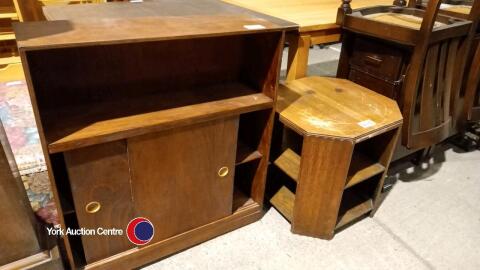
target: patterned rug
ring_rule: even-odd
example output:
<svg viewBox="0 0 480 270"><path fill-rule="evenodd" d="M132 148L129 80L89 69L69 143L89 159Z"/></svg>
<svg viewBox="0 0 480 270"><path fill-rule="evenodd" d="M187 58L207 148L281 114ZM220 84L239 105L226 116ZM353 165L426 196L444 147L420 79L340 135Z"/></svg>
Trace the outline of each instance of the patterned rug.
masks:
<svg viewBox="0 0 480 270"><path fill-rule="evenodd" d="M3 125L19 170L22 177L22 180L32 207L42 219L48 223L52 223L56 216L55 207L52 201L52 195L49 182L42 150L30 100L27 87L25 81L14 81L10 82L0 82L0 119Z"/></svg>
<svg viewBox="0 0 480 270"><path fill-rule="evenodd" d="M20 172L22 175L26 175L46 170L45 163L35 122L27 87L25 81L13 81L9 82L0 82L0 119L3 124Z"/></svg>

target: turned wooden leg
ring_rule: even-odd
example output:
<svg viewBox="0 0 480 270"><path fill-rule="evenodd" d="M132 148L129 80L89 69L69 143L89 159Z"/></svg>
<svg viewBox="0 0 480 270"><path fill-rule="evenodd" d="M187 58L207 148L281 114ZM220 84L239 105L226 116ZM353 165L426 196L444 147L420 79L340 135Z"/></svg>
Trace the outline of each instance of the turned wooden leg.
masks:
<svg viewBox="0 0 480 270"><path fill-rule="evenodd" d="M293 34L289 34L287 37L289 44L288 60L287 71L287 81L289 81L305 77L307 73L309 51L311 43L309 35L303 35L297 33Z"/></svg>
<svg viewBox="0 0 480 270"><path fill-rule="evenodd" d="M341 4L340 8L343 12L345 14L350 14L352 11L351 4L350 4L352 0L342 0L342 6Z"/></svg>
<svg viewBox="0 0 480 270"><path fill-rule="evenodd" d="M306 136L303 143L301 164L300 167L300 174L298 179L292 223L292 232L305 235L326 239L331 239L333 238L342 196L354 146L353 142L348 140L342 140L328 139L311 136Z"/></svg>

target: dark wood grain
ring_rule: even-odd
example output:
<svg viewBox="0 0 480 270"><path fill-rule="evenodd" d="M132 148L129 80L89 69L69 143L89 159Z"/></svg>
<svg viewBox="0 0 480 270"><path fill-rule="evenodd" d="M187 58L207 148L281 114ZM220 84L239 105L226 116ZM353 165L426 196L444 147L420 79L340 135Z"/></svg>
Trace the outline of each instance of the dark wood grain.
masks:
<svg viewBox="0 0 480 270"><path fill-rule="evenodd" d="M86 148L65 152L65 160L72 191L75 208L79 226L87 229L108 228L116 228L125 229L130 220L134 218L135 214L130 183L129 160L127 153L127 146L125 140ZM96 235L92 236L81 236L87 264L105 258L133 247L125 235L115 236L107 236ZM85 208L89 202L98 202L102 206L97 213L88 213Z"/></svg>
<svg viewBox="0 0 480 270"><path fill-rule="evenodd" d="M435 79L437 74L438 54L439 48L437 44L428 50L425 62L425 73L423 78L421 94L420 101L420 130L428 130L434 127L435 125L433 118L434 118L436 114L434 110L434 104L435 100L433 98L435 83Z"/></svg>
<svg viewBox="0 0 480 270"><path fill-rule="evenodd" d="M83 113L85 106L68 111L56 111L50 115L48 115L49 119L55 119L55 115L63 115L71 121L56 122L49 126L48 140L50 141L49 148L50 153L55 153L95 144L107 142L178 127L214 119L267 108L272 108L273 100L262 94L253 94L192 105L122 117L114 114L116 108L126 108L135 104L147 104L153 99L148 97L134 101L113 102L104 104L97 110L90 110L90 113Z"/></svg>
<svg viewBox="0 0 480 270"><path fill-rule="evenodd" d="M23 47L20 51L41 140L51 178L54 196L58 204L62 227L74 225L82 219L77 209L68 208L71 179L61 174L69 165L63 164L64 153L86 150L99 152L104 145L126 142L130 183L120 188L132 188L131 206L135 214L153 217L157 238L146 246L111 253L95 262L82 260L86 253L95 253L93 249L74 239L64 238L66 260L72 269L128 269L138 267L259 219L261 215L276 94L285 30L297 28L294 24L210 0L192 1L160 0L139 5L130 3L58 7L57 13L72 21L42 22L18 26L19 36ZM230 170L227 178L218 179L218 168L216 163L227 163ZM101 170L108 171L115 168L106 161ZM245 24L261 25L258 30L244 28ZM242 196L233 195L233 185L241 191ZM238 148L247 150L235 155ZM84 21L78 17L88 17L90 21ZM73 198L81 196L72 191Z"/></svg>
<svg viewBox="0 0 480 270"><path fill-rule="evenodd" d="M298 27L289 20L281 19L248 9L214 0L198 0L194 1L186 0L150 0L138 3L130 3L126 1L109 2L102 5L93 4L73 5L52 5L42 8L47 19L51 21L60 20L87 21L93 18L127 18L150 17L164 17L168 16L183 17L208 16L230 16L243 15L270 21L285 27ZM185 28L189 25L185 23Z"/></svg>
<svg viewBox="0 0 480 270"><path fill-rule="evenodd" d="M238 117L219 120L190 127L146 135L134 138L128 139L128 150L132 175L132 186L136 209L138 214L151 220L155 227L155 235L153 241L157 242L225 217L232 214L233 184L235 165ZM224 177L219 176L218 172L221 167L228 167L229 173Z"/></svg>
<svg viewBox="0 0 480 270"><path fill-rule="evenodd" d="M98 44L104 45L109 44L166 40L181 38L193 38L219 36L227 34L236 34L259 33L287 29L293 29L298 28L295 24L270 17L268 19L262 18L257 14L240 9L242 12L202 12L198 12L206 7L192 7L194 11L182 10L177 1L158 1L155 11L166 10L161 14L149 15L145 12L148 8L138 11L143 15L134 17L126 15L102 18L102 14L107 10L113 11L116 5L124 5L124 10L136 6L136 3L115 4L100 8L95 16L88 16L89 20L61 20L41 22L28 22L14 25L18 46L21 50L84 46ZM229 5L214 1L203 1L209 2L210 6ZM261 25L261 29L248 29L245 25ZM97 8L94 4L91 9L96 10ZM67 10L72 7L62 7ZM192 5L191 1L185 5ZM64 18L71 19L68 15Z"/></svg>
<svg viewBox="0 0 480 270"><path fill-rule="evenodd" d="M257 150L254 150L245 144L240 141L239 141L237 146L236 160L235 164L238 165L249 162L259 159L260 159L264 156Z"/></svg>
<svg viewBox="0 0 480 270"><path fill-rule="evenodd" d="M466 115L466 119L470 121L474 121L479 119L480 114L475 114L474 111L479 110L480 106L480 43L478 43L474 57L474 61L468 78L466 93L465 98L466 104L464 108L464 114Z"/></svg>
<svg viewBox="0 0 480 270"><path fill-rule="evenodd" d="M472 98L475 99L474 94L468 91L475 93L475 87L469 87L468 83L471 76L477 76L474 70L468 67L473 66L477 60L474 53L478 39L480 15L480 1L459 1L455 3L463 6L459 9L455 5L439 9L439 13L458 18L465 19L472 21L468 36L457 44L459 58L453 65L454 72L452 80L453 84L450 90L450 107L449 111L453 115L452 120L452 134L459 132L464 131L466 127L466 122L469 121L469 113L472 109L471 104ZM427 5L422 1L410 1L408 6L425 9ZM467 57L461 57L465 55Z"/></svg>

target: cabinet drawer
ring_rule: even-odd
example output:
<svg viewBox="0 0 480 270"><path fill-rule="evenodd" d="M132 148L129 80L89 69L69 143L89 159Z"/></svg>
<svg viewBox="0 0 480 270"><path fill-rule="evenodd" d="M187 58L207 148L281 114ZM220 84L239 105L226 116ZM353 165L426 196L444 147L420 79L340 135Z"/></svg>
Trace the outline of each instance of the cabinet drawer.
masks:
<svg viewBox="0 0 480 270"><path fill-rule="evenodd" d="M128 140L128 149L132 174L132 184L136 210L138 214L149 219L155 225L155 235L152 242L159 241L220 219L232 213L233 185L238 127L238 117L227 119L222 119L182 128L132 138Z"/></svg>
<svg viewBox="0 0 480 270"><path fill-rule="evenodd" d="M351 67L362 70L380 79L392 82L398 80L402 68L403 56L401 52L392 47L365 39L359 39L355 41L354 49L350 63Z"/></svg>
<svg viewBox="0 0 480 270"><path fill-rule="evenodd" d="M362 71L351 68L349 75L349 80L350 80L356 83L376 92L392 99L399 101L400 93L401 85L396 85L380 79L374 77Z"/></svg>
<svg viewBox="0 0 480 270"><path fill-rule="evenodd" d="M79 225L82 228L97 230L98 227L125 229L129 221L134 217L133 204L130 183L129 167L126 144L124 140L75 150L64 153L66 165L72 191L75 209ZM81 237L87 264L126 250L133 247L125 235L113 236L94 235Z"/></svg>

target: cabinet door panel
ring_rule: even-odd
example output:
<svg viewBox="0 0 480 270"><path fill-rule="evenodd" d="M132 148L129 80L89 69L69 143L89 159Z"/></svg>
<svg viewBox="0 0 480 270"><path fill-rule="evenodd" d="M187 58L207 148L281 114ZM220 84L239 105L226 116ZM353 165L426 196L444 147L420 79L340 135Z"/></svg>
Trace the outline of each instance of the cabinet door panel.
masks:
<svg viewBox="0 0 480 270"><path fill-rule="evenodd" d="M112 228L125 229L129 222L134 216L132 197L130 184L129 165L125 140L88 147L64 153L78 221L80 227L91 229L104 228ZM87 263L95 261L115 254L133 247L125 235L115 236L107 236L96 235L92 236L81 236ZM97 213L88 213L86 207L90 202L97 202L101 205Z"/></svg>
<svg viewBox="0 0 480 270"><path fill-rule="evenodd" d="M136 210L142 216L151 220L155 227L154 241L159 241L232 214L233 178L235 162L238 121L238 117L229 119L223 119L183 128L133 138L128 140L128 149L132 174L132 185ZM223 167L227 167L230 172L221 178L218 171Z"/></svg>

